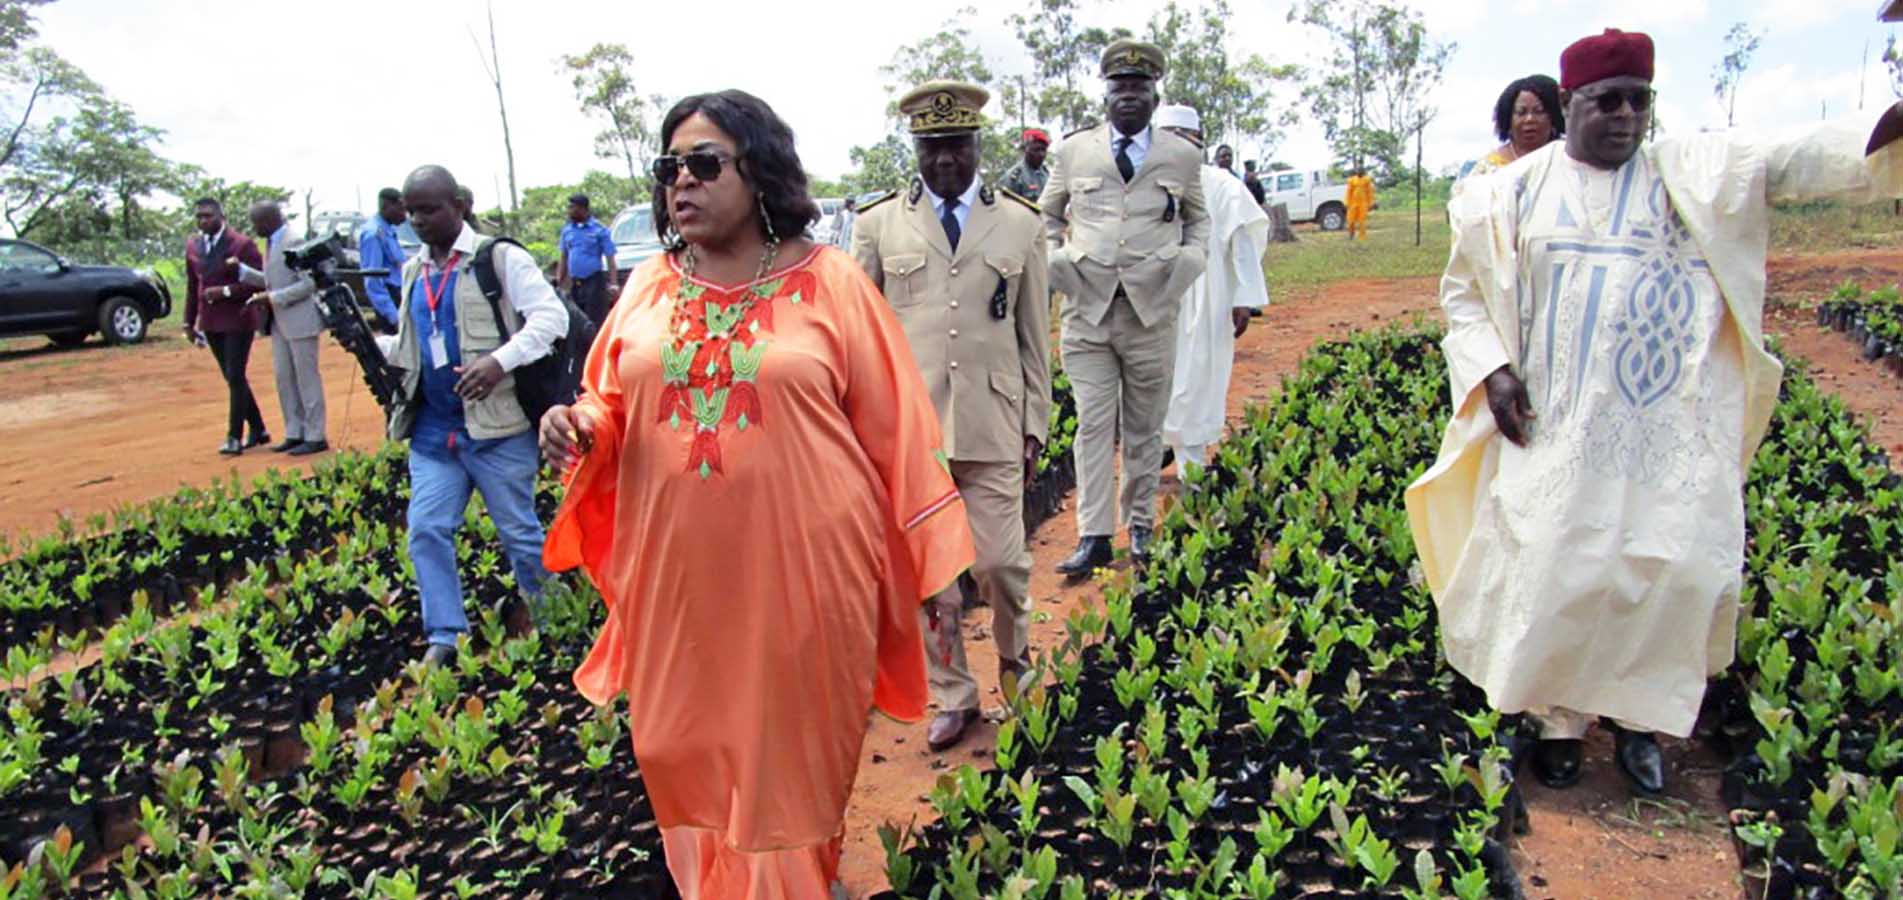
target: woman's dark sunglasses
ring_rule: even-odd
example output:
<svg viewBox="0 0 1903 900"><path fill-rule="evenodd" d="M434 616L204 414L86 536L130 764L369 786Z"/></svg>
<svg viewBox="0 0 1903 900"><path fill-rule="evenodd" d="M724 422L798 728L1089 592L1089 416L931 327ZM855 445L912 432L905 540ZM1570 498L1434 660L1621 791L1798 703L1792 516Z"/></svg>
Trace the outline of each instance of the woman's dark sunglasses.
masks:
<svg viewBox="0 0 1903 900"><path fill-rule="evenodd" d="M1604 90L1589 96L1601 113L1609 115L1617 113L1623 105L1629 104L1635 113L1645 113L1650 107L1656 92L1650 88L1641 88L1621 89L1614 88Z"/></svg>
<svg viewBox="0 0 1903 900"><path fill-rule="evenodd" d="M664 186L673 186L683 168L700 182L710 182L717 179L724 163L730 158L714 150L699 150L684 154L660 156L652 161L651 173L657 182Z"/></svg>

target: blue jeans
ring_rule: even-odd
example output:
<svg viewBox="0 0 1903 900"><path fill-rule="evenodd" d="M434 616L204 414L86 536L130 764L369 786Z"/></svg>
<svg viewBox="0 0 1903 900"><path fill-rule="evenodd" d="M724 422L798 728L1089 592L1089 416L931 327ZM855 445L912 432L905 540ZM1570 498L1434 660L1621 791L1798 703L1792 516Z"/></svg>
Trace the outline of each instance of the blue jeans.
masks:
<svg viewBox="0 0 1903 900"><path fill-rule="evenodd" d="M534 490L539 460L536 436L533 431L506 438L481 441L466 440L464 431L452 447L420 452L413 448L410 456L411 498L408 514L409 548L421 598L424 626L430 643L454 646L459 635L469 630L455 554L455 537L463 521L472 491L480 491L512 567L516 582L525 596L537 597L548 574L541 562L544 531L534 507Z"/></svg>

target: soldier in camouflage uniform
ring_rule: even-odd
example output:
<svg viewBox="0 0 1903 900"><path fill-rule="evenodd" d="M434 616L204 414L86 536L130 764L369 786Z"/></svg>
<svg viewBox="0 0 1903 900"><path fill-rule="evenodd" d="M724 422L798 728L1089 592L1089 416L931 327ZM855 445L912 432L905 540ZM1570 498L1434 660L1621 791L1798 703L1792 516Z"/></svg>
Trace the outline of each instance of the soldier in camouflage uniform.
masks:
<svg viewBox="0 0 1903 900"><path fill-rule="evenodd" d="M1021 142L1022 159L1005 172L1001 186L1019 196L1035 201L1040 195L1046 183L1047 171L1044 167L1044 161L1050 142L1048 134L1041 129L1032 128L1022 131Z"/></svg>

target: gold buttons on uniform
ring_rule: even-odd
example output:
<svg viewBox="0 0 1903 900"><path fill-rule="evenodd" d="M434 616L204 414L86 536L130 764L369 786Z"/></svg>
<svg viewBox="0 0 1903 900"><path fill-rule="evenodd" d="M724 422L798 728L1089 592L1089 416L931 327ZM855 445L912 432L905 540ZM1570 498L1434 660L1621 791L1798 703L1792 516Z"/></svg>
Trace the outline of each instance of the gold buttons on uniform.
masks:
<svg viewBox="0 0 1903 900"><path fill-rule="evenodd" d="M951 361L948 367L954 370L958 368L958 361Z"/></svg>
<svg viewBox="0 0 1903 900"><path fill-rule="evenodd" d="M951 308L955 309L959 307L958 301L952 300L949 304Z"/></svg>
<svg viewBox="0 0 1903 900"><path fill-rule="evenodd" d="M949 274L955 277L958 273L958 270L956 266L949 268Z"/></svg>
<svg viewBox="0 0 1903 900"><path fill-rule="evenodd" d="M958 337L958 331L955 329L951 329L949 332L949 337L954 339Z"/></svg>

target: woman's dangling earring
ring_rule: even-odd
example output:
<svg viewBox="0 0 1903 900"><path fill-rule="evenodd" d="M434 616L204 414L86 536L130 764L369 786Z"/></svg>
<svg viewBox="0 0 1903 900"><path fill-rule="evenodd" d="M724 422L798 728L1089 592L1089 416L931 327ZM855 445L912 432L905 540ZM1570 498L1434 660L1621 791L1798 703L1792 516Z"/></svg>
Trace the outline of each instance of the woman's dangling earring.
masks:
<svg viewBox="0 0 1903 900"><path fill-rule="evenodd" d="M764 199L764 192L756 194L761 220L769 241L777 240L772 221Z"/></svg>

